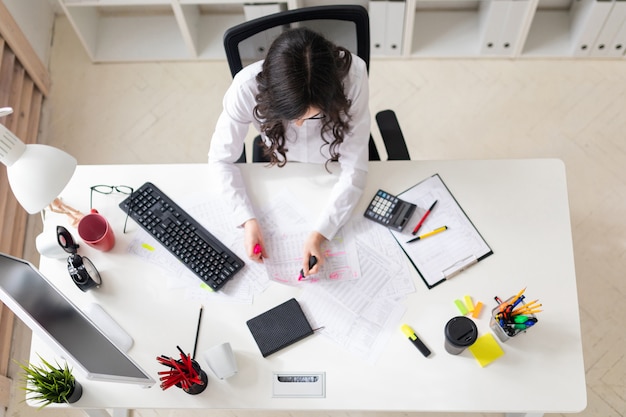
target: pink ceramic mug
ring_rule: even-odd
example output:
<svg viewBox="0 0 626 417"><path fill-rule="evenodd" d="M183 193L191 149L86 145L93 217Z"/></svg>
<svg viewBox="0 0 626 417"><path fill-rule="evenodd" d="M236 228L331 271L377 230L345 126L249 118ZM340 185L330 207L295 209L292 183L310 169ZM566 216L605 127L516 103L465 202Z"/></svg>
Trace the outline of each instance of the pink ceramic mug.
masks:
<svg viewBox="0 0 626 417"><path fill-rule="evenodd" d="M83 217L78 224L78 233L82 240L88 245L99 250L106 252L113 248L115 241L113 230L107 220L94 209L91 209L91 212Z"/></svg>

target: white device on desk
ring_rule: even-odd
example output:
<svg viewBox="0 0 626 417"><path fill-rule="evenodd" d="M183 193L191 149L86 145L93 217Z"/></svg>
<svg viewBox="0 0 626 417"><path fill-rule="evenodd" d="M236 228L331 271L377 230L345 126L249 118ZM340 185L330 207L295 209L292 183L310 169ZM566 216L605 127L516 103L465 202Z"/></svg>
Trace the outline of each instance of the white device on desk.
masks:
<svg viewBox="0 0 626 417"><path fill-rule="evenodd" d="M148 386L154 384L154 380L104 334L96 325L62 294L29 262L0 253L0 298L31 330L57 350L60 355L70 357L73 363L86 371L87 379L140 384Z"/></svg>

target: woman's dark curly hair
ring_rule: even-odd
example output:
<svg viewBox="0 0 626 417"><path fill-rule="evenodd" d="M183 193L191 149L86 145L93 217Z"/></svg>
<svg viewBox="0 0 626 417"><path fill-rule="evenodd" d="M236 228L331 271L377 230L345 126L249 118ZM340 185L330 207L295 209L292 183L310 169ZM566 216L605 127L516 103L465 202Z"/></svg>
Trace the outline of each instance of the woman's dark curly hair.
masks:
<svg viewBox="0 0 626 417"><path fill-rule="evenodd" d="M352 58L349 51L332 43L319 34L306 28L286 30L270 46L261 71L256 77L259 89L254 110L254 117L259 121L261 130L270 140L270 146L264 149L272 165L284 166L287 161L286 152L285 126L287 122L302 117L310 107L318 107L325 116L322 120L321 137L324 143L320 147L329 146L330 160L335 161L339 158L338 146L343 142L345 133L350 129L350 116L348 112L351 103L344 94L343 81L350 69ZM276 154L282 155L280 160Z"/></svg>

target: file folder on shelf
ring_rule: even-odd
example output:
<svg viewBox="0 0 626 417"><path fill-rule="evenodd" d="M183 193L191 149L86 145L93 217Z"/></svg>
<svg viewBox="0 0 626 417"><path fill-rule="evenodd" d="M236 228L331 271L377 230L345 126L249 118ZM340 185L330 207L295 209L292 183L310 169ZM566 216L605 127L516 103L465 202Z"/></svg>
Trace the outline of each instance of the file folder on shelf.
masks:
<svg viewBox="0 0 626 417"><path fill-rule="evenodd" d="M398 56L402 54L402 49L404 32L405 6L405 1L392 1L385 0L381 1L370 1L368 8L370 19L372 55Z"/></svg>
<svg viewBox="0 0 626 417"><path fill-rule="evenodd" d="M386 43L385 54L389 56L400 56L402 52L404 28L405 1L388 1L386 6L387 10L386 19Z"/></svg>
<svg viewBox="0 0 626 417"><path fill-rule="evenodd" d="M504 30L504 24L508 13L509 5L509 0L490 0L481 2L479 11L480 15L481 41L480 52L483 55L501 55L505 52L501 42L502 34Z"/></svg>
<svg viewBox="0 0 626 417"><path fill-rule="evenodd" d="M533 4L530 0L507 0L509 7L501 38L501 45L505 47L504 55L511 56L515 56L521 53L522 48L529 30L533 15L535 10Z"/></svg>
<svg viewBox="0 0 626 417"><path fill-rule="evenodd" d="M370 27L371 47L372 55L384 55L386 42L385 38L386 28L386 1L369 1L368 12L370 20Z"/></svg>
<svg viewBox="0 0 626 417"><path fill-rule="evenodd" d="M623 22L615 37L609 47L610 52L610 56L615 57L625 56L624 55L626 48L626 22Z"/></svg>
<svg viewBox="0 0 626 417"><path fill-rule="evenodd" d="M589 56L592 49L599 34L605 23L613 5L613 0L581 0L574 3L571 9L571 28L572 52L573 56Z"/></svg>
<svg viewBox="0 0 626 417"><path fill-rule="evenodd" d="M471 221L438 174L435 174L396 196L406 201L416 204L418 208L402 232L390 230L393 235L429 289L451 278L494 253ZM434 201L438 203L426 219L417 234L423 234L443 226L447 226L447 230L411 243L406 243L415 237L412 233L414 225L418 223L421 217Z"/></svg>
<svg viewBox="0 0 626 417"><path fill-rule="evenodd" d="M519 53L524 39L530 26L531 17L533 10L531 0L490 0L481 3L480 15L481 21L481 45L480 54L485 55L513 56Z"/></svg>
<svg viewBox="0 0 626 417"><path fill-rule="evenodd" d="M622 35L622 47L618 48L612 46L618 44L614 42L618 37L620 30L626 21L626 0L616 0L613 4L612 8L601 30L591 51L590 55L596 57L613 57L623 55L624 51L623 44L624 38Z"/></svg>

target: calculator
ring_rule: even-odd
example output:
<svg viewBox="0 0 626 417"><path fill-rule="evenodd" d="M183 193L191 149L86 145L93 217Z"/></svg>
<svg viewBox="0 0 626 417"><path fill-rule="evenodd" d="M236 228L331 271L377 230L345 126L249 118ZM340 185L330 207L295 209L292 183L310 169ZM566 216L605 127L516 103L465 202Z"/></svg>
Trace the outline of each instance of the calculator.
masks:
<svg viewBox="0 0 626 417"><path fill-rule="evenodd" d="M402 200L395 196L382 190L378 190L369 205L364 214L366 218L398 231L402 230L416 209L416 205Z"/></svg>

